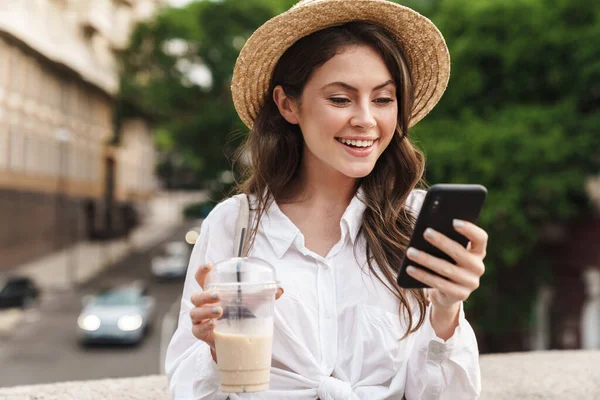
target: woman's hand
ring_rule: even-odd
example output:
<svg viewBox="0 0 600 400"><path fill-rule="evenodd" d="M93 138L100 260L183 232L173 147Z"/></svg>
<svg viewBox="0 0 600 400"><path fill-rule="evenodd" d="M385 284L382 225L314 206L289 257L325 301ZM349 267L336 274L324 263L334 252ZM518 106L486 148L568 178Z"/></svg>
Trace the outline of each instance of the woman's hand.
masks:
<svg viewBox="0 0 600 400"><path fill-rule="evenodd" d="M461 302L467 300L473 291L479 287L481 277L485 270L484 259L486 254L488 234L482 229L468 221L454 220L454 229L471 241L466 248L442 234L429 228L425 231L424 236L427 241L447 254L455 261L456 265L413 248L407 250L408 258L448 279L443 278L419 268L410 267L406 270L410 276L430 286L429 296L435 310L444 312L448 315L452 314L452 318L457 320L456 316Z"/></svg>
<svg viewBox="0 0 600 400"><path fill-rule="evenodd" d="M194 307L190 312L190 316L192 323L192 333L198 339L208 344L214 361L217 362L214 338L214 329L217 319L222 316L223 312L222 307L218 306L220 299L216 291L204 291L192 294L191 301ZM195 279L203 290L207 274L212 270L212 264L200 266L195 275ZM276 300L283 294L283 289L279 288L276 294Z"/></svg>

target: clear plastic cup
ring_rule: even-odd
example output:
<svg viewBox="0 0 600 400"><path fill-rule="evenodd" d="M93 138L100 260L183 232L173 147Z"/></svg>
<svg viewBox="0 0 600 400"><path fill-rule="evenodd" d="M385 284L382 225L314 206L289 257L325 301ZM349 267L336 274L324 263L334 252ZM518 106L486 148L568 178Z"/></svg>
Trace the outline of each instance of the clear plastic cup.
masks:
<svg viewBox="0 0 600 400"><path fill-rule="evenodd" d="M213 269L207 276L206 290L216 290L220 296L220 305L224 311L223 316L217 320L214 330L216 353L220 375L221 391L239 393L264 391L269 389L273 331L273 317L275 296L278 286L274 267L262 260L254 258L232 258L215 264Z"/></svg>

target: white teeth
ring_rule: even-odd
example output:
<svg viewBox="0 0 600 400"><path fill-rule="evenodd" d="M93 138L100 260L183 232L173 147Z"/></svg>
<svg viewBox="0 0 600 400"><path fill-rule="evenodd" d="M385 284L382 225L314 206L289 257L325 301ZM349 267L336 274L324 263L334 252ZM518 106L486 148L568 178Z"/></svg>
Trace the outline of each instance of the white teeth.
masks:
<svg viewBox="0 0 600 400"><path fill-rule="evenodd" d="M339 141L345 144L354 146L355 147L369 147L373 145L374 141L372 140L367 140L369 141L363 140L357 140L339 139Z"/></svg>

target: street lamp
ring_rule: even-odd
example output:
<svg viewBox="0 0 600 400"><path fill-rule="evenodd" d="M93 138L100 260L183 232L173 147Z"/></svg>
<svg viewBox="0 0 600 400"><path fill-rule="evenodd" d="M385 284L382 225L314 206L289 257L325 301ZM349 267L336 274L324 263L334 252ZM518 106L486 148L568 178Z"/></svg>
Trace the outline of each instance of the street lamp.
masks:
<svg viewBox="0 0 600 400"><path fill-rule="evenodd" d="M59 144L58 171L58 176L56 210L56 233L59 250L65 242L67 247L71 244L73 237L73 231L76 218L71 218L73 211L67 200L68 195L67 191L69 176L69 144L71 140L71 133L69 129L65 127L59 127L56 132L56 138ZM68 284L72 289L76 284L74 252L69 252L68 248L65 250L67 254L67 261L65 265ZM63 232L63 217L66 215L67 232Z"/></svg>

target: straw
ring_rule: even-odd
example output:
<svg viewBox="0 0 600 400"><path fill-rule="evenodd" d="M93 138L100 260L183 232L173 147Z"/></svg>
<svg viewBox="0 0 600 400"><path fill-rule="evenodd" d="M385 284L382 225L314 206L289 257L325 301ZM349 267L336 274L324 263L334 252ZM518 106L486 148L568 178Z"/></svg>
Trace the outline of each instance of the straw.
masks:
<svg viewBox="0 0 600 400"><path fill-rule="evenodd" d="M238 257L242 258L243 247L246 228L242 228L240 237L240 241L238 251ZM238 275L238 281L240 280L240 276ZM238 269L238 274L239 274L239 270Z"/></svg>
<svg viewBox="0 0 600 400"><path fill-rule="evenodd" d="M240 237L240 241L238 251L238 256L240 259L243 255L243 247L246 230L246 228L242 228ZM242 305L241 285L238 285L238 318L241 319L241 303ZM236 270L237 282L240 283L241 281L241 261L236 265Z"/></svg>

